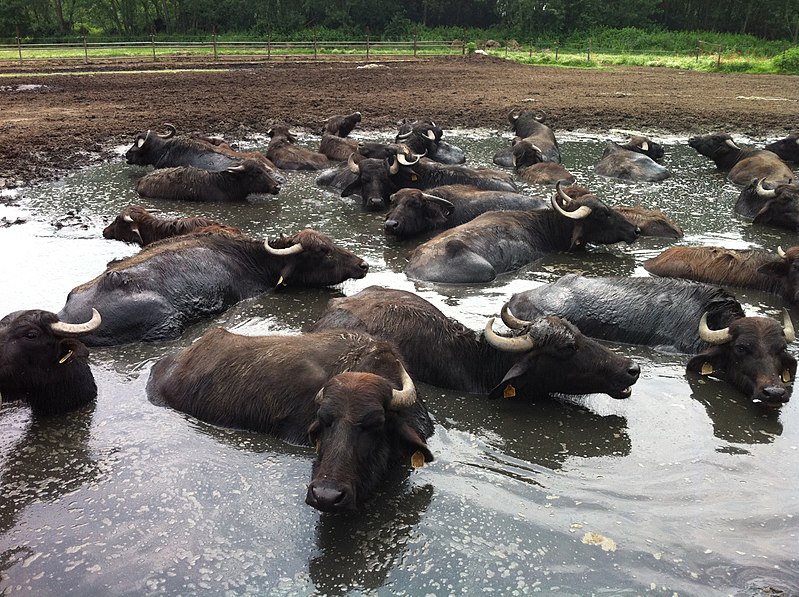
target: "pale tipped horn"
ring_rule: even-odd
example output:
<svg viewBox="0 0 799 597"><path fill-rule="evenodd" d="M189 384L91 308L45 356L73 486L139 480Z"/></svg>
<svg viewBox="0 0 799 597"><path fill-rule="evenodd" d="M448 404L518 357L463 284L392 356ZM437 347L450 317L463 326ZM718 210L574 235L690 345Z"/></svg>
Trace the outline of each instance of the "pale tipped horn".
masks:
<svg viewBox="0 0 799 597"><path fill-rule="evenodd" d="M777 253L780 258L785 259L788 257L780 245L777 248Z"/></svg>
<svg viewBox="0 0 799 597"><path fill-rule="evenodd" d="M430 140L435 140L436 137L433 131L429 129L426 132L425 136Z"/></svg>
<svg viewBox="0 0 799 597"><path fill-rule="evenodd" d="M389 167L389 173L392 175L396 175L399 171L399 169L400 163L397 156L394 156L394 158L391 163Z"/></svg>
<svg viewBox="0 0 799 597"><path fill-rule="evenodd" d="M525 321L517 318L511 313L508 302L502 307L501 314L501 318L503 322L508 328L513 329L523 329L531 323L529 321Z"/></svg>
<svg viewBox="0 0 799 597"><path fill-rule="evenodd" d="M763 198L772 198L776 196L776 190L772 189L764 189L763 184L766 179L764 177L759 179L756 188L757 195Z"/></svg>
<svg viewBox="0 0 799 597"><path fill-rule="evenodd" d="M396 139L399 140L404 140L409 138L413 133L413 131L409 131L409 132L401 134L397 134Z"/></svg>
<svg viewBox="0 0 799 597"><path fill-rule="evenodd" d="M643 151L648 151L649 147L649 145L647 141L643 141L640 146Z"/></svg>
<svg viewBox="0 0 799 597"><path fill-rule="evenodd" d="M51 324L51 329L55 335L65 337L75 337L90 333L98 328L102 322L100 314L96 309L92 308L92 316L90 320L81 324L73 324L60 321Z"/></svg>
<svg viewBox="0 0 799 597"><path fill-rule="evenodd" d="M402 386L400 390L392 390L392 398L389 407L393 410L412 406L416 401L416 391L414 383L404 367L400 363L401 377L401 382Z"/></svg>
<svg viewBox="0 0 799 597"><path fill-rule="evenodd" d="M725 142L726 145L734 149L739 150L740 150L740 147L736 145L734 141L731 139L726 139Z"/></svg>
<svg viewBox="0 0 799 597"><path fill-rule="evenodd" d="M169 139L176 135L177 131L175 126L170 123L164 123L164 127L167 129L167 133L165 135L159 134L158 136L164 139Z"/></svg>
<svg viewBox="0 0 799 597"><path fill-rule="evenodd" d="M412 154L416 158L412 161L408 160L403 153L397 153L397 159L399 163L405 166L412 166L416 164L421 158L425 154Z"/></svg>
<svg viewBox="0 0 799 597"><path fill-rule="evenodd" d="M490 318L486 324L485 329L485 338L490 345L499 350L507 352L529 352L534 348L535 344L533 340L527 335L511 338L502 337L496 334L493 330L493 324L496 318Z"/></svg>
<svg viewBox="0 0 799 597"><path fill-rule="evenodd" d="M129 215L127 215L127 214L123 216L123 221L130 223L132 223L134 222L133 218Z"/></svg>
<svg viewBox="0 0 799 597"><path fill-rule="evenodd" d="M355 174L360 174L360 168L354 157L354 153L350 153L347 164L350 171Z"/></svg>
<svg viewBox="0 0 799 597"><path fill-rule="evenodd" d="M786 342L790 344L794 341L796 337L794 328L788 310L784 308L783 311L783 330Z"/></svg>
<svg viewBox="0 0 799 597"><path fill-rule="evenodd" d="M586 218L591 214L592 208L585 206L581 206L577 209L573 211L565 211L560 205L557 200L558 196L565 203L571 202L571 198L562 191L561 186L562 181L557 181L556 186L556 194L552 196L551 202L554 209L562 215L568 218L577 220Z"/></svg>
<svg viewBox="0 0 799 597"><path fill-rule="evenodd" d="M424 200L441 205L450 209L450 210L454 210L455 206L453 203L443 198L432 195L425 193L421 193L421 196Z"/></svg>
<svg viewBox="0 0 799 597"><path fill-rule="evenodd" d="M279 249L277 248L272 248L269 244L268 238L264 243L264 246L267 252L273 255L280 256L286 256L298 254L304 250L303 246L299 243L293 245L289 247Z"/></svg>
<svg viewBox="0 0 799 597"><path fill-rule="evenodd" d="M724 344L730 342L732 338L728 327L718 330L711 330L707 324L707 312L705 312L700 319L699 328L699 335L702 340L714 345Z"/></svg>

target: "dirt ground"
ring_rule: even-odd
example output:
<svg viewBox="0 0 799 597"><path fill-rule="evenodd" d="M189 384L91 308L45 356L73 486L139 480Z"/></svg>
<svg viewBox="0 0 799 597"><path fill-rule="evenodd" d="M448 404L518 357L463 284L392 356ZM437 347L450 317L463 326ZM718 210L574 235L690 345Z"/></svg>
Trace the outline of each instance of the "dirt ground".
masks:
<svg viewBox="0 0 799 597"><path fill-rule="evenodd" d="M722 130L759 137L785 134L799 127L799 77L782 76L713 74L654 68L630 67L589 70L524 66L497 58L457 56L405 61L391 61L370 64L336 61L304 62L276 61L222 66L223 71L180 70L188 65L159 62L157 68L171 70L130 72L153 65L113 65L117 72L103 71L104 65L39 67L32 76L16 76L34 67L0 66L0 73L17 73L0 79L0 188L57 176L68 170L108 156L110 146L130 142L136 133L151 128L161 130L164 122L174 123L179 130L223 134L232 141L281 123L316 132L327 116L359 110L363 113L362 129L393 129L401 118L431 118L444 127L506 127L506 113L514 106L545 110L553 130L606 130L617 128L640 130L657 137L658 133L703 133Z"/></svg>

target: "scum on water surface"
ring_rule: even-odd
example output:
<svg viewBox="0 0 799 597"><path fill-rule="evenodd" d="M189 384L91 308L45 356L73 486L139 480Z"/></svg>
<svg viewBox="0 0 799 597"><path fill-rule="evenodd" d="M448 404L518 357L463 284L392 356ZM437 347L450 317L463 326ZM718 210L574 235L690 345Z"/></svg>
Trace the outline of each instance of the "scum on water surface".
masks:
<svg viewBox="0 0 799 597"><path fill-rule="evenodd" d="M512 294L572 272L645 276L641 263L667 246L662 239L644 238L632 246L592 247L586 255L558 254L486 285L448 286L410 282L403 274L406 253L416 242L395 242L382 236L382 214L362 212L358 202L315 187L313 173L291 172L280 194L233 206L140 201L132 191L134 180L147 170L125 165L118 147L118 159L6 195L11 205L0 205L0 216L28 220L0 230L0 251L15 258L0 262L0 278L14 282L14 291L0 294L1 313L26 308L60 309L69 289L101 273L109 260L133 254L137 248L101 238L101 229L124 206L135 201L166 216L202 213L260 238L313 225L370 262L369 275L333 289L268 292L193 328L176 342L92 349L91 362L99 389L97 404L57 420L35 420L19 405L4 404L0 413L0 590L59 596L67 586L80 594L313 594L389 592L407 595L554 592L558 594L617 593L758 595L767 590L798 591L796 477L799 472L799 399L775 413L764 415L721 381L685 376L685 356L629 346L612 347L641 363L642 376L626 402L597 396L526 403L520 400L495 401L425 385L419 388L437 422L430 444L437 460L388 486L355 517L323 516L303 503L313 453L258 434L218 428L148 402L144 389L151 364L159 357L189 343L215 324L245 334L299 333L319 316L328 299L378 284L414 291L471 328L478 331ZM599 178L590 171L609 137L620 141L629 131L560 136L564 162L579 180L609 203L659 207L686 229L682 244L773 248L796 244L794 234L755 226L731 213L738 190L678 137L656 138L667 145L665 164L676 176L660 184L635 184ZM445 138L467 150L470 164L484 165L507 140L488 130L447 130ZM735 290L747 313L777 316L782 307L778 296ZM267 140L254 137L246 148L263 148ZM313 147L319 137L304 136L303 142ZM359 136L385 139L389 132Z"/></svg>

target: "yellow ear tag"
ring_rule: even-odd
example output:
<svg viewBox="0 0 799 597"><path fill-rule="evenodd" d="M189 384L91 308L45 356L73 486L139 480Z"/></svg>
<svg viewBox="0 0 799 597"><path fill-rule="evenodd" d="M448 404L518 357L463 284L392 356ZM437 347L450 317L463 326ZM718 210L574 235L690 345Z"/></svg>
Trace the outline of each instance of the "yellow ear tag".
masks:
<svg viewBox="0 0 799 597"><path fill-rule="evenodd" d="M421 451L417 450L411 457L411 464L414 469L421 468L425 465L425 457Z"/></svg>
<svg viewBox="0 0 799 597"><path fill-rule="evenodd" d="M73 350L69 350L57 363L62 364L68 361L73 355Z"/></svg>
<svg viewBox="0 0 799 597"><path fill-rule="evenodd" d="M575 242L575 246L580 246L582 243L581 239L577 239Z"/></svg>
<svg viewBox="0 0 799 597"><path fill-rule="evenodd" d="M791 381L791 375L788 369L785 369L782 373L782 374L781 378L784 383L787 383Z"/></svg>
<svg viewBox="0 0 799 597"><path fill-rule="evenodd" d="M701 370L701 374L704 375L709 375L713 373L714 369L712 365L708 362L705 362L702 366Z"/></svg>
<svg viewBox="0 0 799 597"><path fill-rule="evenodd" d="M318 440L316 440L315 445L315 451L318 455L319 454L320 448L320 441Z"/></svg>
<svg viewBox="0 0 799 597"><path fill-rule="evenodd" d="M418 180L418 176L416 174L412 174L410 178L411 178L412 181L416 181Z"/></svg>
<svg viewBox="0 0 799 597"><path fill-rule="evenodd" d="M503 397L506 398L512 398L516 396L516 391L512 384L508 384L503 391Z"/></svg>

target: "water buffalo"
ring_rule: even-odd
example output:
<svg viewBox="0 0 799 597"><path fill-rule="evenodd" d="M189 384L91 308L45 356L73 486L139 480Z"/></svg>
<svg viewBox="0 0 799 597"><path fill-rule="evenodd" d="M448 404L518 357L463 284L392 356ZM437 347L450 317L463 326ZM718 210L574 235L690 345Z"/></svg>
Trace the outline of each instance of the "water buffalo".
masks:
<svg viewBox="0 0 799 597"><path fill-rule="evenodd" d="M667 169L656 162L650 156L643 152L629 149L615 143L610 143L606 148L599 162L595 165L594 170L599 175L626 180L650 182L656 182L664 180L671 175Z"/></svg>
<svg viewBox="0 0 799 597"><path fill-rule="evenodd" d="M286 126L274 126L265 133L271 138L266 154L269 159L279 168L289 170L322 170L330 167L331 163L327 156L321 153L315 152L300 146L296 145L297 139Z"/></svg>
<svg viewBox="0 0 799 597"><path fill-rule="evenodd" d="M123 344L138 341L159 341L178 337L188 325L225 310L232 304L278 286L318 287L337 284L349 278L363 278L369 266L353 253L335 245L329 237L311 229L305 229L293 235L266 242L220 234L194 234L167 239L143 248L138 255L111 264L105 272L93 280L73 289L59 315L62 321L84 321L93 306L103 314L103 321L99 328L82 339L89 346Z"/></svg>
<svg viewBox="0 0 799 597"><path fill-rule="evenodd" d="M456 165L465 163L466 159L465 152L460 148L442 140L443 130L432 121L423 120L411 122L405 121L401 124L394 143L401 143L408 146L414 154L425 154L431 160L444 164Z"/></svg>
<svg viewBox="0 0 799 597"><path fill-rule="evenodd" d="M785 184L766 183L764 179L750 182L741 192L733 210L742 216L754 219L752 223L763 224L793 230L799 230L799 183Z"/></svg>
<svg viewBox="0 0 799 597"><path fill-rule="evenodd" d="M537 147L543 157L540 161L560 163L561 157L559 146L552 130L544 122L546 118L544 112L534 112L516 109L509 112L508 119L516 136L511 144L515 145L518 141L525 140ZM494 163L509 168L514 167L512 147L507 147L497 152L493 158Z"/></svg>
<svg viewBox="0 0 799 597"><path fill-rule="evenodd" d="M538 184L549 185L561 181L571 184L575 181L575 177L559 163L549 161L545 161L541 149L527 140L521 140L512 146L512 162L518 177L529 184Z"/></svg>
<svg viewBox="0 0 799 597"><path fill-rule="evenodd" d="M648 236L678 239L683 237L684 233L681 227L675 223L659 209L652 210L643 208L639 206L617 206L613 208L625 217L629 222L639 227L641 236Z"/></svg>
<svg viewBox="0 0 799 597"><path fill-rule="evenodd" d="M361 112L355 112L348 115L340 115L331 117L326 120L322 130L322 137L320 143L319 153L324 154L331 161L346 161L352 153L357 151L358 145L358 141L346 138L350 133L361 120Z"/></svg>
<svg viewBox="0 0 799 597"><path fill-rule="evenodd" d="M646 137L642 136L633 136L627 143L618 145L624 149L625 149L643 154L655 161L658 161L664 157L665 153L662 146Z"/></svg>
<svg viewBox="0 0 799 597"><path fill-rule="evenodd" d="M573 200L565 194L559 182L551 202L554 210L488 212L467 223L443 232L415 249L410 255L406 273L412 279L449 283L489 282L499 274L517 269L542 257L549 252L576 250L588 243L609 244L623 241L632 244L640 234L637 227L593 195L587 193Z"/></svg>
<svg viewBox="0 0 799 597"><path fill-rule="evenodd" d="M71 324L61 321L59 317L51 312L40 310L18 311L5 316L0 322L0 394L4 402L18 400L29 404L34 415L54 415L78 408L93 401L97 393L96 385L88 363L88 350L80 338L96 329L101 324L101 317L97 310L90 308L90 319L82 323Z"/></svg>
<svg viewBox="0 0 799 597"><path fill-rule="evenodd" d="M614 341L663 347L695 355L688 363L688 370L707 375L722 372L730 383L745 393L754 401L773 405L788 401L790 389L786 384L795 375L796 361L786 352L786 346L796 337L787 311L782 325L767 317L745 317L742 308L732 296L719 288L698 282L652 278L592 278L572 274L564 276L554 283L513 295L507 306L512 313L525 319L553 315L567 318L578 326L588 336Z"/></svg>
<svg viewBox="0 0 799 597"><path fill-rule="evenodd" d="M386 233L397 237L406 238L433 230L447 229L467 222L488 211L525 210L548 208L549 204L545 200L516 193L509 192L481 190L469 185L448 185L431 189L427 192L412 188L401 189L390 197L391 204L385 218L384 229Z"/></svg>
<svg viewBox="0 0 799 597"><path fill-rule="evenodd" d="M794 246L785 251L778 248L777 254L758 249L740 250L733 250L716 247L671 247L659 255L644 262L644 268L655 275L667 277L676 277L724 285L752 288L781 295L786 302L793 305L799 305L799 246Z"/></svg>
<svg viewBox="0 0 799 597"><path fill-rule="evenodd" d="M774 153L783 160L787 162L799 163L799 132L793 132L784 138L765 146L765 149Z"/></svg>
<svg viewBox="0 0 799 597"><path fill-rule="evenodd" d="M269 170L256 160L247 159L222 171L213 171L187 166L154 170L137 181L135 189L141 197L204 202L229 202L244 201L248 195L261 193L278 194L280 185Z"/></svg>
<svg viewBox="0 0 799 597"><path fill-rule="evenodd" d="M398 356L389 344L366 335L339 330L292 336L241 336L216 327L187 348L161 359L153 366L147 388L152 402L169 405L209 423L267 433L291 443L316 447L317 454L306 498L308 504L322 511L338 512L356 509L390 472L434 460L425 440L433 434L433 424Z"/></svg>
<svg viewBox="0 0 799 597"><path fill-rule="evenodd" d="M587 338L574 326L564 319L549 317L516 324L512 337L500 336L493 331L493 318L487 322L484 333L478 334L445 315L429 302L410 292L371 286L355 295L330 300L326 311L312 327L315 331L339 328L369 333L391 342L402 356L410 373L415 379L439 386L481 394L487 394L491 397L538 396L554 393L565 394L605 393L616 399L628 398L640 372L638 365Z"/></svg>
<svg viewBox="0 0 799 597"><path fill-rule="evenodd" d="M144 246L163 239L191 233L197 231L201 232L211 226L216 231L236 235L241 234L241 230L203 217L186 217L167 219L156 217L138 205L129 205L103 231L103 238L135 243Z"/></svg>
<svg viewBox="0 0 799 597"><path fill-rule="evenodd" d="M693 137L688 140L689 145L702 155L713 160L719 169L729 171L728 178L733 183L744 185L755 179L764 178L769 181L781 183L789 183L796 177L788 166L773 152L760 149L739 147L728 134L718 133Z"/></svg>

